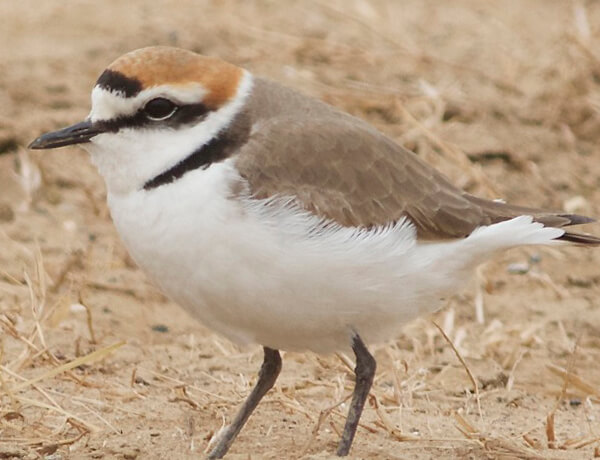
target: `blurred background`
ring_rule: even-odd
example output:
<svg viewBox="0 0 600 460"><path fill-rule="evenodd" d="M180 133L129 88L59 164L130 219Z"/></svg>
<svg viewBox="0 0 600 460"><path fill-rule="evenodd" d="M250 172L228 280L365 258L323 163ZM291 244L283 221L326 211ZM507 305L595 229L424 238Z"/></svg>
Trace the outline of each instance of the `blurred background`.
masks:
<svg viewBox="0 0 600 460"><path fill-rule="evenodd" d="M366 120L447 174L452 182L476 194L512 202L600 216L600 2L552 0L501 1L367 0L240 1L227 0L93 1L0 1L0 310L0 458L184 458L198 456L252 386L262 355L259 347L239 349L193 321L155 289L127 256L110 222L103 183L83 151L76 148L30 153L24 147L40 133L77 122L88 114L90 89L104 68L124 52L149 45L171 45L222 58L321 99ZM600 433L600 252L578 248L513 250L478 269L471 287L453 298L441 313L409 323L393 343L374 347L379 373L352 452L358 458L507 457L532 458L587 458L600 455L597 438ZM346 410L343 402L353 386L349 357L287 353L277 389L262 404L232 448L231 458L327 457L334 450ZM445 329L445 339L431 320ZM597 224L585 229L599 234Z"/></svg>

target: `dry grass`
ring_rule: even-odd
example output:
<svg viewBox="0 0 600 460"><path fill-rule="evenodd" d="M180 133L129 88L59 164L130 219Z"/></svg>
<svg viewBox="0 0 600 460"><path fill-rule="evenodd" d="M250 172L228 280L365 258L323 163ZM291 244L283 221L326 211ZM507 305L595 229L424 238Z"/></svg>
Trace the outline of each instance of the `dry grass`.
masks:
<svg viewBox="0 0 600 460"><path fill-rule="evenodd" d="M110 222L101 181L84 154L76 150L29 154L23 147L38 133L76 121L86 115L90 86L103 67L123 51L150 44L173 44L220 56L312 94L366 119L449 175L453 182L482 196L600 215L600 167L597 161L600 136L600 3L577 1L434 2L377 0L279 2L203 1L63 2L51 0L0 3L0 39L9 44L0 68L0 278L0 458L182 458L199 456L252 387L262 354L257 348L239 349L195 323L150 286L125 253ZM480 268L472 288L454 297L443 312L408 324L393 343L372 347L380 366L352 453L358 458L587 458L600 456L600 367L600 255L580 249L513 250ZM232 458L328 457L338 441L353 384L352 361L347 355L325 356L285 353L282 376L233 447Z"/></svg>

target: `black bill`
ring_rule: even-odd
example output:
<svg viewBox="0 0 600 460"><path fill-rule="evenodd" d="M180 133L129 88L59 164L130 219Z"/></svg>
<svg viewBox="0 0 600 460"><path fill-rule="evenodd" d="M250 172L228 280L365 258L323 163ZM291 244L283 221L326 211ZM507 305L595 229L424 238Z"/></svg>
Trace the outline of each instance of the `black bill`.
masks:
<svg viewBox="0 0 600 460"><path fill-rule="evenodd" d="M85 143L89 142L91 138L104 132L91 122L86 120L63 129L44 134L33 141L28 147L31 149L48 149L72 145Z"/></svg>

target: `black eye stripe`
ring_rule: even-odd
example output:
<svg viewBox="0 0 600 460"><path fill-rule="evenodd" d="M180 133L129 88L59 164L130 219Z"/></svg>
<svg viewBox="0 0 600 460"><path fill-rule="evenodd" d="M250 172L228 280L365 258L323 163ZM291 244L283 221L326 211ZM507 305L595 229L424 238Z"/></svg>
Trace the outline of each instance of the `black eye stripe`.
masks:
<svg viewBox="0 0 600 460"><path fill-rule="evenodd" d="M207 114L212 111L208 107L201 103L189 104L179 106L175 113L169 118L162 120L152 120L148 118L143 108L131 115L121 117L111 120L104 120L96 122L99 127L108 132L116 132L121 129L128 128L160 127L171 128L175 128L179 126L198 122L205 118Z"/></svg>
<svg viewBox="0 0 600 460"><path fill-rule="evenodd" d="M180 106L175 115L167 121L173 121L176 125L183 124L187 124L198 121L204 118L208 113L213 111L205 105L201 103L195 104L189 104Z"/></svg>

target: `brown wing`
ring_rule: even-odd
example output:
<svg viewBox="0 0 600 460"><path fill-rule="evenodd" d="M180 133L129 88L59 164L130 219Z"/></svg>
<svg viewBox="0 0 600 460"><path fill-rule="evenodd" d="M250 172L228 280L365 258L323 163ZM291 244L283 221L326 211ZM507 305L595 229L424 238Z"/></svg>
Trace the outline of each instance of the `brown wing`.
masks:
<svg viewBox="0 0 600 460"><path fill-rule="evenodd" d="M388 224L406 216L414 223L421 238L426 239L460 238L468 235L477 227L508 219L525 213L532 214L545 225L561 226L590 221L589 219L512 206L474 197L453 186L445 177L412 153L360 120L337 113L313 117L278 117L265 122L252 135L236 159L236 166L247 181L254 196L264 198L276 195L294 197L303 208L345 226L367 227Z"/></svg>

